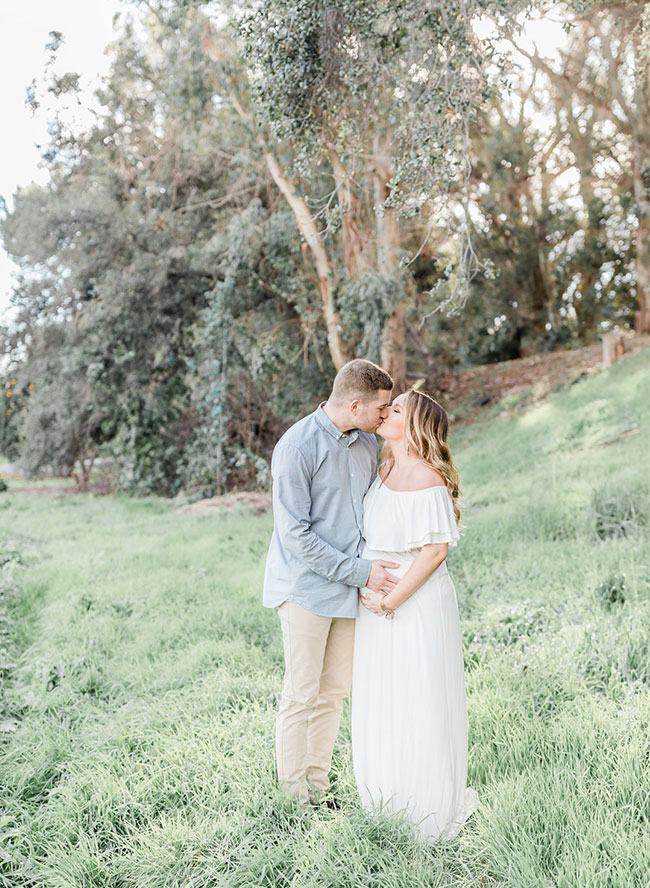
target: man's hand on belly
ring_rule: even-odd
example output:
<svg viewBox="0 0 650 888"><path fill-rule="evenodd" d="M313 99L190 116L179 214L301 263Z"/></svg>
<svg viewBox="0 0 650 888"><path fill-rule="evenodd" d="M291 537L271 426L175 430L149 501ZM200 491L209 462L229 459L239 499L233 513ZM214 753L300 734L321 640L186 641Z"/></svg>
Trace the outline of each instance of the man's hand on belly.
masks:
<svg viewBox="0 0 650 888"><path fill-rule="evenodd" d="M388 569L398 569L400 565L394 562L379 560L372 560L369 578L365 587L372 591L387 594L392 590L399 580L399 578L388 572Z"/></svg>

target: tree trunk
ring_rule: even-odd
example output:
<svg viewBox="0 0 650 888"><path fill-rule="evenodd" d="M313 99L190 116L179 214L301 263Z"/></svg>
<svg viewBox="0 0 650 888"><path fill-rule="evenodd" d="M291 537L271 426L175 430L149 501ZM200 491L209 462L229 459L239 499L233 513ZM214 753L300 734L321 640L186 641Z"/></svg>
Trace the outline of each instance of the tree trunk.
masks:
<svg viewBox="0 0 650 888"><path fill-rule="evenodd" d="M609 368L618 358L622 357L625 351L625 341L623 335L617 331L611 331L603 335L602 340L603 351L602 362L603 369Z"/></svg>
<svg viewBox="0 0 650 888"><path fill-rule="evenodd" d="M637 73L635 83L634 106L639 109L634 118L633 161L634 191L638 217L638 227L636 237L636 258L635 262L637 311L635 319L635 329L638 334L650 334L650 182L648 178L650 166L650 62L646 48L642 46L640 24L632 30L632 42Z"/></svg>
<svg viewBox="0 0 650 888"><path fill-rule="evenodd" d="M75 480L77 487L80 492L88 492L90 487L89 481L95 458L94 454L89 454L87 463L83 456L80 456L77 460L79 464L79 471L78 473L73 470L70 474Z"/></svg>
<svg viewBox="0 0 650 888"><path fill-rule="evenodd" d="M532 192L530 176L528 175L520 181L516 190L517 211L521 212L523 205L522 194L525 198L528 212L532 220L537 248L537 268L533 270L531 286L532 290L535 295L533 307L538 315L537 322L540 328L545 328L546 322L555 323L555 307L558 301L557 290L548 254L548 244L546 240L546 232L542 218L548 203L547 184L543 177L540 198L540 208L537 207Z"/></svg>
<svg viewBox="0 0 650 888"><path fill-rule="evenodd" d="M636 241L635 274L636 278L635 293L638 307L635 318L635 329L638 334L650 334L650 229L649 225L650 207L650 200L642 172L645 162L646 168L650 163L650 152L642 150L645 146L637 143L634 160L634 187L635 199L638 209L638 226L636 234Z"/></svg>
<svg viewBox="0 0 650 888"><path fill-rule="evenodd" d="M382 335L381 364L393 378L395 393L406 391L405 323L406 315L404 304L400 304L394 308L384 327Z"/></svg>
<svg viewBox="0 0 650 888"><path fill-rule="evenodd" d="M265 149L264 155L268 168L279 189L286 199L293 212L300 231L313 255L316 267L330 352L335 367L338 371L348 360L342 345L340 334L341 329L338 314L335 309L333 288L334 278L334 269L310 210L303 198L298 193L293 182L282 170L273 154Z"/></svg>
<svg viewBox="0 0 650 888"><path fill-rule="evenodd" d="M639 219L637 235L635 271L636 269L636 295L638 308L635 317L635 329L638 334L650 334L650 231L647 217Z"/></svg>
<svg viewBox="0 0 650 888"><path fill-rule="evenodd" d="M368 245L363 235L363 214L362 205L358 197L350 187L348 174L345 170L335 150L331 147L328 151L328 156L333 172L337 188L339 205L342 211L341 222L341 229L343 253L343 265L350 277L354 278L371 268L371 261L369 256Z"/></svg>
<svg viewBox="0 0 650 888"><path fill-rule="evenodd" d="M390 136L374 137L374 156L375 168L374 173L377 239L377 263L380 274L386 279L396 278L398 272L400 240L396 208L383 208L384 201L388 198L390 191L389 182L391 177L390 158ZM406 310L402 303L393 308L383 328L381 348L381 364L393 378L396 393L406 390Z"/></svg>

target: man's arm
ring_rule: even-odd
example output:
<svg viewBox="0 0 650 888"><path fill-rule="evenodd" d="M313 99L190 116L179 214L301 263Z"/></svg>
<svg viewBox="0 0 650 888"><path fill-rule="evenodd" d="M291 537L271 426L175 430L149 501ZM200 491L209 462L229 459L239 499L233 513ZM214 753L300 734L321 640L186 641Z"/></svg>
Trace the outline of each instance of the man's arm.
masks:
<svg viewBox="0 0 650 888"><path fill-rule="evenodd" d="M369 579L372 563L368 560L347 555L326 542L311 530L311 474L304 457L298 448L283 443L273 454L273 509L275 525L284 547L312 570L325 578L352 586L364 587Z"/></svg>

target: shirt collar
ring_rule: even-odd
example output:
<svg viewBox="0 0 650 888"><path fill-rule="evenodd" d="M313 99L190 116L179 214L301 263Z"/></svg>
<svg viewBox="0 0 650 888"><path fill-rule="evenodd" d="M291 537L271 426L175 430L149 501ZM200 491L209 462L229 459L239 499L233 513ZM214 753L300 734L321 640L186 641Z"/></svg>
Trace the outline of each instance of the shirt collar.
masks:
<svg viewBox="0 0 650 888"><path fill-rule="evenodd" d="M347 436L342 432L338 428L327 415L323 409L323 405L328 402L323 401L316 410L315 415L316 422L327 432L337 440L345 439L348 446L358 439L359 433L358 429L352 429Z"/></svg>

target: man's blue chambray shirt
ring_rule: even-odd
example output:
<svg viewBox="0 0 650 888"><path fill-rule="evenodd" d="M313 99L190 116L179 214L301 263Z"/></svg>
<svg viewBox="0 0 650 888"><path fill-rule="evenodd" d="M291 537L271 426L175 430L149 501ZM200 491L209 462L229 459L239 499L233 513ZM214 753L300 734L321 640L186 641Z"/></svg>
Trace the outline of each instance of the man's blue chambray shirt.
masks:
<svg viewBox="0 0 650 888"><path fill-rule="evenodd" d="M371 569L371 561L360 558L363 526L363 499L377 472L378 446L374 435L356 430L343 435L327 415L320 404L316 411L291 426L276 444L272 458L274 528L267 557L264 581L263 605L274 608L286 601L296 602L313 613L330 617L356 617L358 605L358 588L366 585Z"/></svg>

